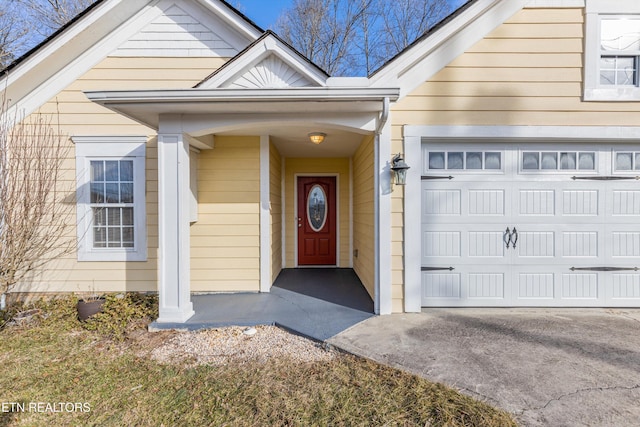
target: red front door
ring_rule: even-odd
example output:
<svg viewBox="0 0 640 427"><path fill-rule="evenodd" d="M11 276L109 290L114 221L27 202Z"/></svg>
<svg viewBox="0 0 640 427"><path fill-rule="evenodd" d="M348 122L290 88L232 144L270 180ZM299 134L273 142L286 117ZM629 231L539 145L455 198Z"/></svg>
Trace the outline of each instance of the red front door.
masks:
<svg viewBox="0 0 640 427"><path fill-rule="evenodd" d="M298 265L336 265L336 177L299 177L297 185L298 191L298 214L297 218L298 236Z"/></svg>

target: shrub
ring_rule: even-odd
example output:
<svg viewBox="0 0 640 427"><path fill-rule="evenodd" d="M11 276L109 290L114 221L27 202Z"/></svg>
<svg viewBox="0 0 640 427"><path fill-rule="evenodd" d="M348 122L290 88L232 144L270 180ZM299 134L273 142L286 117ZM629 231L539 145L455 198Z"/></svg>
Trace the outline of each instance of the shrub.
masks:
<svg viewBox="0 0 640 427"><path fill-rule="evenodd" d="M146 325L151 319L158 317L158 299L156 295L147 295L136 293L127 293L125 294L113 294L107 295L103 307L102 312L91 317L82 325L86 329L96 331L101 334L106 335L118 340L123 340L130 329Z"/></svg>

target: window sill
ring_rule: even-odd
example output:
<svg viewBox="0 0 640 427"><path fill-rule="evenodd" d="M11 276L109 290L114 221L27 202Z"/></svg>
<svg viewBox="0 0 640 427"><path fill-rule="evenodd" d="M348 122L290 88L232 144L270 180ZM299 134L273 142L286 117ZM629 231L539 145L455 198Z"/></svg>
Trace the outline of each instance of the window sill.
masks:
<svg viewBox="0 0 640 427"><path fill-rule="evenodd" d="M147 261L147 256L146 251L111 251L107 250L103 251L82 251L78 250L78 261L81 262L143 262Z"/></svg>
<svg viewBox="0 0 640 427"><path fill-rule="evenodd" d="M640 88L634 87L619 87L617 88L589 88L585 90L584 97L584 102L635 102L640 101Z"/></svg>

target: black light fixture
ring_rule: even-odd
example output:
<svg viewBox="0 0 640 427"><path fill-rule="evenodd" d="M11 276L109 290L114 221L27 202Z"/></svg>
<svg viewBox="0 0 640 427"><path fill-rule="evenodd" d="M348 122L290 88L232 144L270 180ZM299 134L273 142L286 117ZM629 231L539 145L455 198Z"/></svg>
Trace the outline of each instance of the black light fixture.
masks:
<svg viewBox="0 0 640 427"><path fill-rule="evenodd" d="M395 179L395 185L406 185L406 178L407 170L411 168L406 164L402 155L399 153L393 157L391 169L394 173Z"/></svg>

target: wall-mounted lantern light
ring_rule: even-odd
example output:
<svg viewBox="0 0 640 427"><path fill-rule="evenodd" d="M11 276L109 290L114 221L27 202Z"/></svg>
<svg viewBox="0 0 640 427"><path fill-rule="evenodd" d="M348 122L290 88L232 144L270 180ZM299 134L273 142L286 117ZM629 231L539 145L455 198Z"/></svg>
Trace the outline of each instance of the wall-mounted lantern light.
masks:
<svg viewBox="0 0 640 427"><path fill-rule="evenodd" d="M311 142L317 145L321 144L324 140L327 135L325 133L319 132L312 132L308 134L309 139L310 137Z"/></svg>
<svg viewBox="0 0 640 427"><path fill-rule="evenodd" d="M411 168L405 163L402 155L399 153L393 157L392 162L391 170L393 171L395 179L395 185L406 185L406 178L407 170Z"/></svg>

